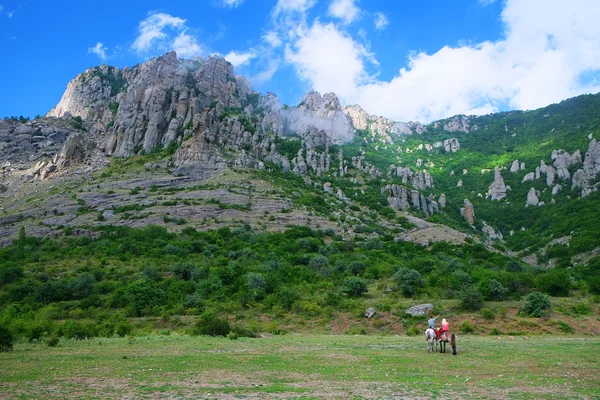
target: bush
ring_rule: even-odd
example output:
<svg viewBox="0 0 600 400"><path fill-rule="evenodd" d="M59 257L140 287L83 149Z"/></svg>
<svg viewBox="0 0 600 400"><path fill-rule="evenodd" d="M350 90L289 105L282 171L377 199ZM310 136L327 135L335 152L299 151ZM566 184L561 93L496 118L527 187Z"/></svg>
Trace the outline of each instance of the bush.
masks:
<svg viewBox="0 0 600 400"><path fill-rule="evenodd" d="M534 292L527 296L525 305L520 311L521 314L533 317L544 317L549 315L551 311L551 301L548 295L538 292Z"/></svg>
<svg viewBox="0 0 600 400"><path fill-rule="evenodd" d="M0 351L8 351L12 350L13 342L14 338L12 334L6 327L0 326Z"/></svg>
<svg viewBox="0 0 600 400"><path fill-rule="evenodd" d="M496 314L495 311L489 308L485 308L481 310L481 314L484 319L489 320L494 320Z"/></svg>
<svg viewBox="0 0 600 400"><path fill-rule="evenodd" d="M409 336L413 337L421 334L422 333L420 328L416 325L412 325L409 329L406 330L406 335Z"/></svg>
<svg viewBox="0 0 600 400"><path fill-rule="evenodd" d="M537 287L540 292L544 292L552 296L563 297L569 297L571 286L571 281L569 273L564 270L555 268L547 273L539 276L537 280Z"/></svg>
<svg viewBox="0 0 600 400"><path fill-rule="evenodd" d="M59 345L60 343L60 339L58 336L54 335L50 337L49 337L46 343L48 347L55 347Z"/></svg>
<svg viewBox="0 0 600 400"><path fill-rule="evenodd" d="M416 269L401 268L394 274L393 278L402 294L407 297L412 297L416 295L424 285L424 280L421 274Z"/></svg>
<svg viewBox="0 0 600 400"><path fill-rule="evenodd" d="M174 265L171 269L173 273L177 278L187 281L192 281L197 279L199 274L197 269L195 265L191 263L187 262L182 262L184 263L179 263Z"/></svg>
<svg viewBox="0 0 600 400"><path fill-rule="evenodd" d="M342 292L346 294L351 297L360 297L368 292L368 288L365 280L361 278L357 277L350 277L345 279L343 283L341 288Z"/></svg>
<svg viewBox="0 0 600 400"><path fill-rule="evenodd" d="M484 303L483 297L481 293L476 287L470 287L462 291L460 302L461 306L464 310L471 311L475 311L479 310L483 307Z"/></svg>
<svg viewBox="0 0 600 400"><path fill-rule="evenodd" d="M354 275L360 275L364 273L367 267L365 263L358 261L353 261L347 267L349 272Z"/></svg>
<svg viewBox="0 0 600 400"><path fill-rule="evenodd" d="M239 325L233 325L229 334L232 335L232 334L236 336L236 339L241 337L252 338L256 338L260 336L257 333L250 329L246 327Z"/></svg>
<svg viewBox="0 0 600 400"><path fill-rule="evenodd" d="M474 333L475 330L471 322L469 321L464 321L461 325L459 329L460 332L467 334Z"/></svg>
<svg viewBox="0 0 600 400"><path fill-rule="evenodd" d="M559 328L563 333L570 334L574 334L575 332L575 330L568 324L562 321L560 321L558 322Z"/></svg>
<svg viewBox="0 0 600 400"><path fill-rule="evenodd" d="M221 319L213 314L212 312L206 312L201 315L200 319L197 323L192 332L192 333L196 335L211 336L227 336L231 330L231 328L227 320Z"/></svg>
<svg viewBox="0 0 600 400"><path fill-rule="evenodd" d="M495 279L490 280L492 281L483 281L479 286L485 300L497 301L501 301L506 299L507 290L500 282Z"/></svg>

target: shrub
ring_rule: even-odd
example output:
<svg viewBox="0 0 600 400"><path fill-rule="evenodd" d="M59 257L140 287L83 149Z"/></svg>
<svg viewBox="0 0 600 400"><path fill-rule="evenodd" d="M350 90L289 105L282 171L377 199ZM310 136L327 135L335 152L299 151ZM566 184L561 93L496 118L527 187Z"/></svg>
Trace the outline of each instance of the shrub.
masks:
<svg viewBox="0 0 600 400"><path fill-rule="evenodd" d="M174 275L180 279L187 281L191 281L196 280L198 276L198 272L196 266L193 264L188 262L179 263L174 265L171 269Z"/></svg>
<svg viewBox="0 0 600 400"><path fill-rule="evenodd" d="M471 322L467 320L463 322L459 328L459 331L466 334L474 333L475 330Z"/></svg>
<svg viewBox="0 0 600 400"><path fill-rule="evenodd" d="M460 302L461 306L464 310L471 311L475 311L479 310L483 307L484 303L483 297L480 291L475 287L469 287L464 290L461 294Z"/></svg>
<svg viewBox="0 0 600 400"><path fill-rule="evenodd" d="M48 347L55 347L59 345L60 343L60 338L56 335L52 335L51 338L50 336L46 342L46 343Z"/></svg>
<svg viewBox="0 0 600 400"><path fill-rule="evenodd" d="M537 287L539 291L546 293L552 296L563 297L569 297L571 286L571 281L569 273L564 270L555 268L549 272L539 276L537 280Z"/></svg>
<svg viewBox="0 0 600 400"><path fill-rule="evenodd" d="M133 331L133 324L128 321L120 321L116 326L115 331L118 336L123 337L130 335Z"/></svg>
<svg viewBox="0 0 600 400"><path fill-rule="evenodd" d="M490 335L501 335L502 333L498 328L494 328L490 331Z"/></svg>
<svg viewBox="0 0 600 400"><path fill-rule="evenodd" d="M254 299L258 299L263 297L267 289L267 284L266 280L262 274L249 272L247 275L247 284L248 290Z"/></svg>
<svg viewBox="0 0 600 400"><path fill-rule="evenodd" d="M496 314L495 311L489 308L484 308L481 310L481 314L484 319L488 320L492 320L494 319Z"/></svg>
<svg viewBox="0 0 600 400"><path fill-rule="evenodd" d="M424 280L421 274L416 269L401 268L394 274L393 278L402 294L407 297L411 297L416 295L420 289L424 287Z"/></svg>
<svg viewBox="0 0 600 400"><path fill-rule="evenodd" d="M357 277L350 277L345 279L341 287L342 292L346 294L351 297L360 297L368 292L368 288L365 280L361 278Z"/></svg>
<svg viewBox="0 0 600 400"><path fill-rule="evenodd" d="M231 328L230 335L232 334L238 337L235 338L243 337L250 338L256 338L260 336L257 333L250 329L246 327L239 325L233 325Z"/></svg>
<svg viewBox="0 0 600 400"><path fill-rule="evenodd" d="M231 328L227 320L221 319L217 316L216 316L211 312L206 312L201 315L200 319L197 323L192 332L192 333L196 335L211 336L227 336L231 330Z"/></svg>
<svg viewBox="0 0 600 400"><path fill-rule="evenodd" d="M558 324L559 328L563 333L570 334L574 334L575 332L575 330L568 324L562 321L559 321Z"/></svg>
<svg viewBox="0 0 600 400"><path fill-rule="evenodd" d="M411 327L406 330L406 335L409 336L413 337L421 334L422 333L420 328L416 325L412 325Z"/></svg>
<svg viewBox="0 0 600 400"><path fill-rule="evenodd" d="M2 326L0 326L0 351L8 351L12 350L13 342L14 338L12 334L6 327Z"/></svg>
<svg viewBox="0 0 600 400"><path fill-rule="evenodd" d="M520 311L521 314L533 317L544 317L549 315L551 311L551 301L548 295L538 292L534 292L527 296L525 305Z"/></svg>
<svg viewBox="0 0 600 400"><path fill-rule="evenodd" d="M507 290L501 283L495 279L490 280L492 281L483 281L479 286L485 300L500 301L506 299Z"/></svg>
<svg viewBox="0 0 600 400"><path fill-rule="evenodd" d="M70 319L65 321L60 330L61 330L64 336L69 339L77 339L82 340L87 338L91 338L96 336L96 330L94 325L90 322L81 323L77 321Z"/></svg>
<svg viewBox="0 0 600 400"><path fill-rule="evenodd" d="M352 261L348 266L348 271L354 275L360 275L364 273L367 267L365 263L358 261Z"/></svg>

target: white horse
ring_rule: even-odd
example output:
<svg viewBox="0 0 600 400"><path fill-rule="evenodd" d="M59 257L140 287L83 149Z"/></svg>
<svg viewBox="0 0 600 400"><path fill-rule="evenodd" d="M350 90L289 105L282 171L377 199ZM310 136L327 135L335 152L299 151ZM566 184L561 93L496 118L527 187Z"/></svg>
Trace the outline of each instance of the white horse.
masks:
<svg viewBox="0 0 600 400"><path fill-rule="evenodd" d="M426 340L428 344L428 352L433 352L433 345L435 341L436 352L437 352L438 346L438 340L436 332L432 328L428 328L425 333Z"/></svg>

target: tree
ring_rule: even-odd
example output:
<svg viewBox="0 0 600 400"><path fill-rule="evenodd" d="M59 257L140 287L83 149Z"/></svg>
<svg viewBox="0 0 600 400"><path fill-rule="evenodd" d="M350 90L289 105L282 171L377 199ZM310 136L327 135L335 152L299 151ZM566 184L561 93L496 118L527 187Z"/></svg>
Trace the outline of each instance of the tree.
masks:
<svg viewBox="0 0 600 400"><path fill-rule="evenodd" d="M350 277L345 279L341 287L341 291L351 297L360 297L368 292L368 288L365 280L361 278L357 277Z"/></svg>
<svg viewBox="0 0 600 400"><path fill-rule="evenodd" d="M14 339L12 334L6 327L2 326L0 326L0 351L8 351L12 350L13 342Z"/></svg>
<svg viewBox="0 0 600 400"><path fill-rule="evenodd" d="M398 288L404 296L408 297L412 297L416 295L424 286L424 280L421 274L417 270L413 269L404 268L400 268L393 276Z"/></svg>
<svg viewBox="0 0 600 400"><path fill-rule="evenodd" d="M483 297L480 291L475 287L471 286L463 290L461 297L461 307L466 310L471 311L475 311L479 310L483 307L484 303Z"/></svg>
<svg viewBox="0 0 600 400"><path fill-rule="evenodd" d="M549 315L552 308L551 301L548 295L538 292L534 292L527 296L525 305L520 311L521 314L526 315L533 317L544 317Z"/></svg>

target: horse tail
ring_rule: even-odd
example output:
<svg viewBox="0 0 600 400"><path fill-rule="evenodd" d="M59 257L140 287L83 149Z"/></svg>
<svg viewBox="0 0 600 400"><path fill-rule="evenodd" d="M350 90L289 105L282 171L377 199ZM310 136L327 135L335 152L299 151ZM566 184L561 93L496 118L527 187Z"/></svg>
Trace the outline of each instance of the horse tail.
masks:
<svg viewBox="0 0 600 400"><path fill-rule="evenodd" d="M455 355L457 355L456 346L456 335L452 332L450 336L450 342L453 352L452 354Z"/></svg>

